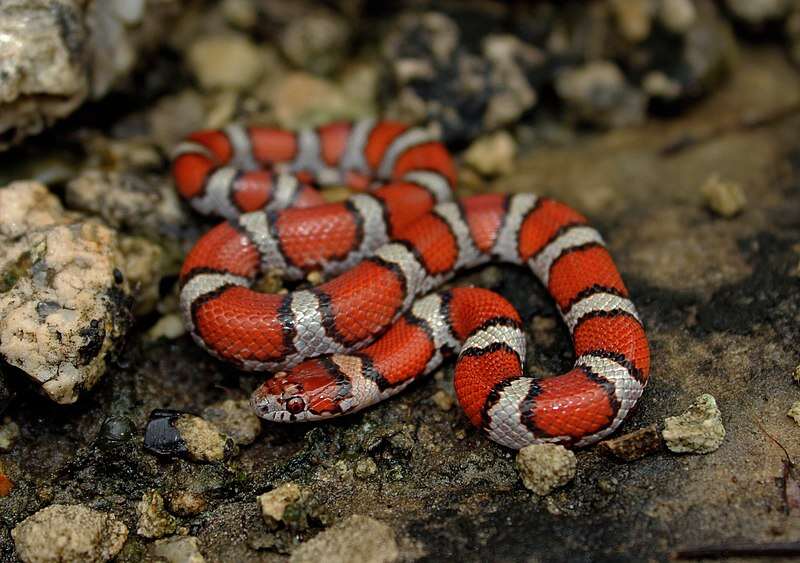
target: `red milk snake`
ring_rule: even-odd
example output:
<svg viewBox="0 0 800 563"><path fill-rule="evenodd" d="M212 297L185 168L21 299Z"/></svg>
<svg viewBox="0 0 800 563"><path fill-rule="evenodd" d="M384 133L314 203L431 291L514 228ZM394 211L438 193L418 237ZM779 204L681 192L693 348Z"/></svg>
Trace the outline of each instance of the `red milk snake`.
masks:
<svg viewBox="0 0 800 563"><path fill-rule="evenodd" d="M200 212L221 214L229 220L204 235L187 257L181 273L181 304L186 324L197 343L217 357L243 369L276 372L253 395L251 403L260 417L279 422L314 420L354 412L385 399L436 368L450 354L458 354L454 383L458 400L471 421L499 443L515 449L538 441L588 445L615 431L640 397L649 375L649 350L644 330L626 288L599 234L575 211L561 203L529 194L473 196L450 202L456 172L450 154L428 131L395 123L369 121L338 123L294 133L275 129L231 126L222 131L197 131L176 149L173 172L178 189ZM525 339L518 314L505 299L485 289L465 288L429 293L460 270L492 261L527 264L552 296L572 336L577 360L566 374L538 380L524 375ZM259 273L277 269L288 279L302 279L308 272L321 271L329 280L315 287L281 294L261 294L250 288ZM345 184L359 192L342 203L325 203L314 187Z"/></svg>

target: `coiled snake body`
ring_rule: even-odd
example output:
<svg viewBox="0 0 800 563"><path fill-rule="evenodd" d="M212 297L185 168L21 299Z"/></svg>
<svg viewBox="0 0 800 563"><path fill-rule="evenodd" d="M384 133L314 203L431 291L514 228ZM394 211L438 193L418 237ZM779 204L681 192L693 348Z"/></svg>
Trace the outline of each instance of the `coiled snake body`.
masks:
<svg viewBox="0 0 800 563"><path fill-rule="evenodd" d="M337 123L293 133L275 129L238 127L195 133L177 148L172 171L179 191L201 212L221 214L229 219L203 236L187 257L181 273L181 303L186 325L197 342L215 356L245 369L274 373L253 393L252 404L259 416L278 422L314 420L355 412L391 396L440 365L447 356L458 354L454 382L457 398L470 420L497 442L515 449L538 441L588 445L615 431L639 398L649 375L649 352L644 330L627 290L598 232L588 226L585 218L564 204L530 194L473 196L451 201L456 169L448 152L428 131L391 122ZM492 261L527 265L552 296L573 338L576 360L573 368L562 375L537 380L524 374L525 340L519 315L505 299L485 289L465 288L429 293L460 270ZM312 271L322 272L329 280L313 288L266 295L249 288L260 273L278 269L287 279L301 279ZM344 184L359 192L342 203L325 203L315 186Z"/></svg>

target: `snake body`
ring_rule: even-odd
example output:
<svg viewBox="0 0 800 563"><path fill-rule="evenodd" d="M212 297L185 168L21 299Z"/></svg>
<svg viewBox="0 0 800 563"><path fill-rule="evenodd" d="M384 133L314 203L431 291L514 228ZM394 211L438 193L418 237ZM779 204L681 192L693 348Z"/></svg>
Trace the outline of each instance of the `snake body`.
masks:
<svg viewBox="0 0 800 563"><path fill-rule="evenodd" d="M457 353L454 384L457 397L468 418L496 442L512 448L543 442L588 445L610 434L620 425L641 395L649 374L649 348L641 321L602 238L581 215L562 203L530 194L473 196L451 201L456 172L451 156L429 131L392 122L367 120L354 123L336 123L295 133L275 129L234 127L195 133L177 148L172 170L178 189L200 212L221 214L229 219L202 236L187 257L181 273L181 304L185 322L195 341L213 355L246 370L273 372L252 396L251 403L260 417L279 422L317 420L354 412L388 398ZM525 337L518 314L504 298L481 288L462 288L430 293L461 270L490 262L527 265L553 298L574 342L575 366L564 374L536 380L525 373ZM316 287L279 294L261 294L250 288L260 273L278 269L287 279L299 279L316 270L329 279ZM347 185L358 192L343 202L325 204L316 186Z"/></svg>

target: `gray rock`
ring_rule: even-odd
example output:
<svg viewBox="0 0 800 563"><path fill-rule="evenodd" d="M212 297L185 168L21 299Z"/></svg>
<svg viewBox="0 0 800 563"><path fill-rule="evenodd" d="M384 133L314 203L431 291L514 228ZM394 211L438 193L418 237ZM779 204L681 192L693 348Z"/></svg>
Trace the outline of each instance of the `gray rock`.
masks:
<svg viewBox="0 0 800 563"><path fill-rule="evenodd" d="M791 5L790 0L726 0L727 6L736 17L749 24L754 25L760 25L770 20L776 20L784 16L788 12Z"/></svg>
<svg viewBox="0 0 800 563"><path fill-rule="evenodd" d="M717 406L715 398L708 393L698 396L683 415L665 418L662 434L667 446L672 452L681 453L709 453L718 449L724 440L726 432L721 419L721 413Z"/></svg>
<svg viewBox="0 0 800 563"><path fill-rule="evenodd" d="M13 448L20 434L20 430L18 425L7 417L0 425L0 453L7 452Z"/></svg>
<svg viewBox="0 0 800 563"><path fill-rule="evenodd" d="M542 496L546 495L556 488L565 485L575 477L577 464L575 454L561 445L551 444L535 444L523 448L517 453L516 462L518 471L525 487Z"/></svg>
<svg viewBox="0 0 800 563"><path fill-rule="evenodd" d="M0 190L0 335L0 355L9 363L25 371L53 401L64 404L76 401L81 391L90 389L104 373L108 354L122 338L131 323L129 289L124 276L120 276L124 263L115 232L96 222L80 220L78 216L65 212L56 198L40 183L18 182Z"/></svg>
<svg viewBox="0 0 800 563"><path fill-rule="evenodd" d="M64 505L56 504L43 509L18 524L11 532L18 555L26 563L56 563L70 561L79 561L89 563L98 563L110 560L120 551L127 538L128 531L125 525L117 520L113 514L96 511L81 505Z"/></svg>
<svg viewBox="0 0 800 563"><path fill-rule="evenodd" d="M89 97L98 98L131 72L144 48L151 48L164 39L163 31L172 19L181 0L167 0L158 2L144 11L142 0L85 1L81 0L4 0L0 5L0 34L5 45L14 45L0 59L0 150L38 131L67 115Z"/></svg>
<svg viewBox="0 0 800 563"><path fill-rule="evenodd" d="M319 561L325 561L329 563L391 563L399 559L400 554L394 531L390 526L367 516L353 515L297 547L289 559L290 563L315 563Z"/></svg>
<svg viewBox="0 0 800 563"><path fill-rule="evenodd" d="M646 99L640 92L627 82L626 78L615 64L609 61L594 61L579 67L566 69L558 75L555 85L557 93L564 101L568 111L578 121L609 128L628 126L640 123L644 120Z"/></svg>
<svg viewBox="0 0 800 563"><path fill-rule="evenodd" d="M538 49L514 36L505 34L488 35L482 41L479 49L468 47L455 20L439 12L407 14L399 19L383 42L382 51L389 75L385 95L388 116L407 121L433 121L441 126L444 140L465 142L483 132L514 123L525 112L533 107L537 100L534 82L541 77L544 57Z"/></svg>

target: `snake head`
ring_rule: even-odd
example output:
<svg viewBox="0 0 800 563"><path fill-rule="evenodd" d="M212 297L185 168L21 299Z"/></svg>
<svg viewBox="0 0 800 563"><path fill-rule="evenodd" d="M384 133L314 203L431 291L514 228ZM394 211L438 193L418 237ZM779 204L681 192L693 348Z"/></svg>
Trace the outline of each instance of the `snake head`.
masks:
<svg viewBox="0 0 800 563"><path fill-rule="evenodd" d="M251 405L259 417L275 422L298 422L319 420L345 413L344 405L348 404L349 392L349 384L345 384L331 372L325 362L320 360L308 360L287 371L277 373L254 391L251 397Z"/></svg>

